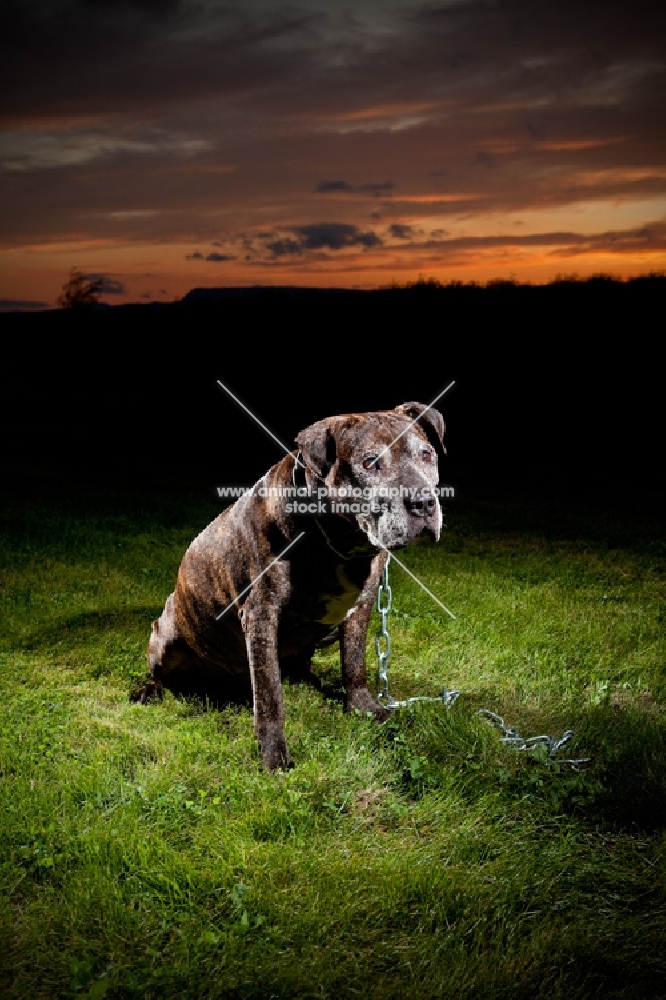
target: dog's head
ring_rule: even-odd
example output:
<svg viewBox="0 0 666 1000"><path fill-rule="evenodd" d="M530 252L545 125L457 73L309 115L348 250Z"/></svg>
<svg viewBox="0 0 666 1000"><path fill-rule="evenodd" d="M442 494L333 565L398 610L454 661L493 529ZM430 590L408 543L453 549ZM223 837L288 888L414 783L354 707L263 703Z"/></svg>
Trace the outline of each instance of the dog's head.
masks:
<svg viewBox="0 0 666 1000"><path fill-rule="evenodd" d="M404 403L394 410L336 416L319 421L302 431L296 439L305 466L308 485L314 491L325 488L329 510L354 519L374 547L392 549L405 545L424 530L438 541L441 529L442 517L436 489L439 482L441 463L446 453L443 441L445 426L440 413L420 403Z"/></svg>

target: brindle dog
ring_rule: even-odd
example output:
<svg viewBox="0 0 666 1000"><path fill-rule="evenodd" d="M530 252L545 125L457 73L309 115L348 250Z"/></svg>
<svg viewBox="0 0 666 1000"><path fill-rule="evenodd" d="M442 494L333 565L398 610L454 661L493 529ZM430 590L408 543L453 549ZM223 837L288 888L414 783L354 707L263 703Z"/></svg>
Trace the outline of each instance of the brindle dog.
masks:
<svg viewBox="0 0 666 1000"><path fill-rule="evenodd" d="M164 687L181 694L196 694L217 701L229 701L253 694L255 731L266 767L288 767L290 759L285 738L281 677L308 677L312 654L337 625L346 705L383 719L388 713L368 691L365 662L366 637L375 591L389 551L402 547L425 530L438 541L443 519L436 493L439 465L445 454L442 414L419 403L405 403L393 410L335 416L317 422L297 435L298 453L286 455L244 496L218 516L191 544L180 565L175 592L168 597L161 617L153 623L147 656L152 680L134 697L144 703Z"/></svg>

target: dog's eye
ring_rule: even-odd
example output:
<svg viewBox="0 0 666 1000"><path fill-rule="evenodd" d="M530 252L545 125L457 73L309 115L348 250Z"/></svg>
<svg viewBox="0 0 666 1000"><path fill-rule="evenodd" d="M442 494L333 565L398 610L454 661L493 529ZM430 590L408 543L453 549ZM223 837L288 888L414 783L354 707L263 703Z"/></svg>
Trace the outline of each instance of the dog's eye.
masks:
<svg viewBox="0 0 666 1000"><path fill-rule="evenodd" d="M430 463L432 459L432 453L424 449L424 450L421 451L421 457L424 462Z"/></svg>
<svg viewBox="0 0 666 1000"><path fill-rule="evenodd" d="M367 470L373 469L379 471L379 466L377 462L376 456L371 456L364 459L362 463L363 468Z"/></svg>

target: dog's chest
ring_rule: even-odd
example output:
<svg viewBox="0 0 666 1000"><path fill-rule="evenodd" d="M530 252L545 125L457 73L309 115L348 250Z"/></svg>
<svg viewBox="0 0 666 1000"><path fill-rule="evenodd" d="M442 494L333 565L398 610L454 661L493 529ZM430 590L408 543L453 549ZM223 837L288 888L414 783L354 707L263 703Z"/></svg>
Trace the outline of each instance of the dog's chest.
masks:
<svg viewBox="0 0 666 1000"><path fill-rule="evenodd" d="M347 575L344 565L338 565L335 570L335 582L339 585L331 589L330 593L321 594L322 606L322 613L318 619L322 624L335 625L342 621L348 612L354 605L360 593L361 588Z"/></svg>
<svg viewBox="0 0 666 1000"><path fill-rule="evenodd" d="M317 553L312 557L301 563L294 561L291 574L291 598L284 614L286 631L291 633L292 629L297 633L308 622L319 632L323 629L325 634L331 627L340 623L355 604L365 584L371 564L362 559L333 563Z"/></svg>

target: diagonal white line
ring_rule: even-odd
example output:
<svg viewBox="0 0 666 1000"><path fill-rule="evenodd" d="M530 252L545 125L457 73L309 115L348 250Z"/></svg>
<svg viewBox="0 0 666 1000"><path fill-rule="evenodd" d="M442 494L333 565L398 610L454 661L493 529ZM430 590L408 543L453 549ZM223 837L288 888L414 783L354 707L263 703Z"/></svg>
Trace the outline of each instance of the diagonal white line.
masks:
<svg viewBox="0 0 666 1000"><path fill-rule="evenodd" d="M418 417L414 420L374 459L373 459L371 464L375 464L404 434L408 432L415 423L419 421L424 414L455 384L455 379L420 413Z"/></svg>
<svg viewBox="0 0 666 1000"><path fill-rule="evenodd" d="M216 384L219 384L248 414L271 438L273 438L287 454L291 455L292 449L287 448L256 416L244 403L240 400L218 379ZM297 457L295 462L305 468Z"/></svg>
<svg viewBox="0 0 666 1000"><path fill-rule="evenodd" d="M283 551L263 570L255 578L234 600L231 604L226 607L216 618L216 620L220 620L226 613L244 594L248 592L255 583L278 561L282 558L285 554L306 532L301 532L295 539L291 541Z"/></svg>
<svg viewBox="0 0 666 1000"><path fill-rule="evenodd" d="M387 549L383 546L379 546L388 553L391 559L395 560L402 569L448 614L452 619L457 620L456 616L412 573L396 556L395 553Z"/></svg>

